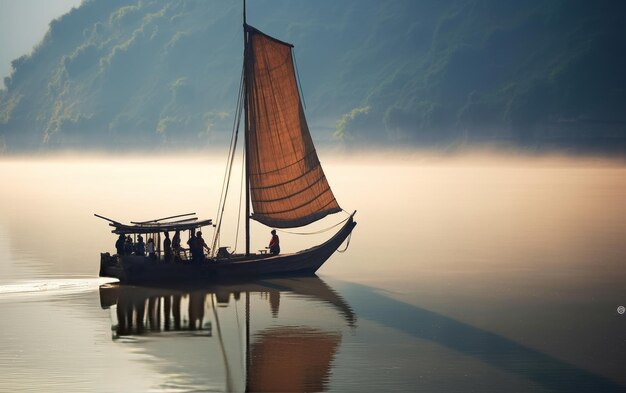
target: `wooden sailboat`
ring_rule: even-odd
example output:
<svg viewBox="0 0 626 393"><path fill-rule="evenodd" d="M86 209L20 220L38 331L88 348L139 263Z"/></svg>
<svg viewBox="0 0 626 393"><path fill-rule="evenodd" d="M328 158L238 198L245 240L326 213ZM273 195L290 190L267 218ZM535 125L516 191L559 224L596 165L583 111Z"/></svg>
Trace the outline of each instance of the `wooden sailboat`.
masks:
<svg viewBox="0 0 626 393"><path fill-rule="evenodd" d="M216 231L212 245L211 254L200 263L185 263L185 257L181 257L182 263L157 263L144 256L102 254L100 275L116 277L125 282L175 281L195 279L206 280L274 275L303 275L315 273L349 236L356 224L353 213L347 217L340 229L326 242L296 253L276 255L250 253L250 218L273 228L291 228L304 226L317 221L330 214L342 212L327 181L319 160L308 128L298 87L291 44L283 42L264 33L246 23L244 0L244 57L241 88L227 171L229 177L236 148L241 112L244 112L244 146L246 190L245 215L245 254L230 254L218 245L222 219L221 212L214 225ZM109 221L114 233L127 235L158 234L167 231L193 230L214 224L212 220L200 220L183 215L133 223L128 225L100 216ZM226 190L222 195L225 203Z"/></svg>

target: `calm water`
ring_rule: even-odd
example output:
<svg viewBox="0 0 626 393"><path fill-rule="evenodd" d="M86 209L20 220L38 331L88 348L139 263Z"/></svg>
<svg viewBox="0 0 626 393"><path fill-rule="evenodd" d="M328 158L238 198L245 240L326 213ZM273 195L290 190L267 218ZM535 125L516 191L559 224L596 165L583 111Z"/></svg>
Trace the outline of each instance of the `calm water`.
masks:
<svg viewBox="0 0 626 393"><path fill-rule="evenodd" d="M269 280L242 285L166 289L111 286L97 276L100 251L113 251L115 239L106 223L92 216L94 212L126 222L195 211L200 217L215 217L225 156L208 154L204 156L3 158L0 168L0 391L94 392L244 391L247 385L254 390L321 391L552 392L626 391L626 315L618 314L618 306L626 304L626 164L601 160L546 157L537 158L471 155L445 158L417 154L322 157L331 186L344 210L357 210L357 224L347 252L334 255L318 273L320 278ZM324 241L329 234L310 236L281 233L281 246L286 253ZM252 248L263 248L269 240L269 229L253 223ZM236 245L236 219L232 218L223 230L222 245ZM311 231L329 226L344 218L338 215L312 226ZM239 195L234 191L229 213L234 217Z"/></svg>

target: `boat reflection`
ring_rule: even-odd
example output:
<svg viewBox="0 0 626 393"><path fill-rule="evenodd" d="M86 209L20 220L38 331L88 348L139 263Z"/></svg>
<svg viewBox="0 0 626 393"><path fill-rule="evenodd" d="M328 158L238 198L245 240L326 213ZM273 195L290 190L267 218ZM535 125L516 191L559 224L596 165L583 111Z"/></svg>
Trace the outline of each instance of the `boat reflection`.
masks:
<svg viewBox="0 0 626 393"><path fill-rule="evenodd" d="M167 388L178 389L238 391L322 391L327 389L332 363L340 345L343 330L355 327L356 317L351 308L338 293L317 277L274 279L245 283L188 288L166 288L108 285L100 287L101 307L111 309L112 335L113 341L133 344L133 349L150 356L158 371L173 376Z"/></svg>

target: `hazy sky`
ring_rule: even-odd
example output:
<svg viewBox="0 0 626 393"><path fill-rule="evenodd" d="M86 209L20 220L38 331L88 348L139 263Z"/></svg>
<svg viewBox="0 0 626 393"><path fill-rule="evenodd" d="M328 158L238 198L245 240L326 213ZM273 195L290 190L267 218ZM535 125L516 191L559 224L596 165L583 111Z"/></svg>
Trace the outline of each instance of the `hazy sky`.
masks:
<svg viewBox="0 0 626 393"><path fill-rule="evenodd" d="M11 70L10 62L14 59L31 52L32 48L41 41L47 31L50 21L68 12L71 8L79 5L82 0L0 0L0 82L0 86L4 86L3 79L10 74Z"/></svg>

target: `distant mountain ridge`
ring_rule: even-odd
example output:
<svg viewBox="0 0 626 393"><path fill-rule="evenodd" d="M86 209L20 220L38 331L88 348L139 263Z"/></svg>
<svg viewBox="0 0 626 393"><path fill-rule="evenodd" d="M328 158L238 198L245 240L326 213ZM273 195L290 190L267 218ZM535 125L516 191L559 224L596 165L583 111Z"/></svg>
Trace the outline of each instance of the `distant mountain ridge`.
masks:
<svg viewBox="0 0 626 393"><path fill-rule="evenodd" d="M493 0L348 0L342 1L248 0L248 23L294 45L309 123L315 139L330 143L436 145L501 142L524 146L543 145L605 149L626 149L626 26L621 20L626 4L620 1L539 0L535 1ZM5 78L6 89L0 90L0 149L7 151L96 147L119 149L212 145L226 142L232 125L243 52L240 2L188 0L87 0L78 8L51 23L49 32L33 53L14 60L12 76Z"/></svg>

